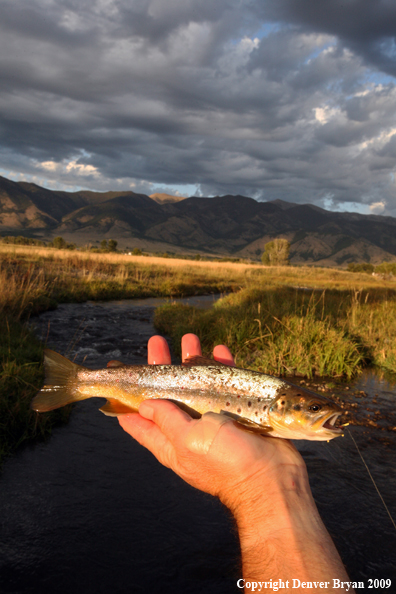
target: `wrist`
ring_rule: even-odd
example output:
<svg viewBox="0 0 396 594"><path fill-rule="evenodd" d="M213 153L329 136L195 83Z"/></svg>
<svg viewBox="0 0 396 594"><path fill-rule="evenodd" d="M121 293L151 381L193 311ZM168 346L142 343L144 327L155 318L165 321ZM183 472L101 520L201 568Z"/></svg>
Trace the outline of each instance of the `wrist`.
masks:
<svg viewBox="0 0 396 594"><path fill-rule="evenodd" d="M233 514L237 523L239 532L247 542L255 540L257 534L265 530L266 535L271 536L284 530L297 532L301 529L306 532L307 525L316 528L318 521L322 523L312 496L305 465L286 465L271 476L265 471L259 472L234 491L233 495L226 504Z"/></svg>
<svg viewBox="0 0 396 594"><path fill-rule="evenodd" d="M269 481L265 475L256 476L254 482L250 483L249 489L231 509L236 521L240 540L244 576L249 579L269 579L278 576L290 580L297 578L303 581L317 580L332 583L333 578L348 578L339 555L320 517L310 489L305 466L291 469L287 467L275 480Z"/></svg>

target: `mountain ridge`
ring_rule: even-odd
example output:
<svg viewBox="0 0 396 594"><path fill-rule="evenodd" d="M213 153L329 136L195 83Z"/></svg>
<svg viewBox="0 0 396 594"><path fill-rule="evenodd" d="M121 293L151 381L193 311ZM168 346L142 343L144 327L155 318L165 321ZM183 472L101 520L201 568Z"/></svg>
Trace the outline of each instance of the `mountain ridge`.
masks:
<svg viewBox="0 0 396 594"><path fill-rule="evenodd" d="M318 265L341 265L349 262L364 261L377 262L396 259L396 218L387 216L332 212L310 204L296 204L278 200L259 202L250 197L229 195L212 197L192 197L184 198L158 194L149 196L131 191L94 192L90 191L67 192L47 189L28 182L15 182L0 176L0 235L17 234L49 239L61 234L68 241L94 244L109 238L116 239L121 248L139 247L151 251L166 251L240 256L258 259L263 251L265 243L277 237L284 237L291 242L291 261L295 263L310 263Z"/></svg>

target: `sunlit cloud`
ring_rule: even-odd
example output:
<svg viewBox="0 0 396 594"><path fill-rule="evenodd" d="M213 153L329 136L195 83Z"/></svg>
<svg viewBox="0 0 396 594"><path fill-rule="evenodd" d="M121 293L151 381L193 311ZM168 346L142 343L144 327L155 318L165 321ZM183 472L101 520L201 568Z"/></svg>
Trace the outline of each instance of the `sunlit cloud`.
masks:
<svg viewBox="0 0 396 594"><path fill-rule="evenodd" d="M385 211L386 205L384 202L377 202L373 203L369 206L371 214L375 214L379 215L383 213Z"/></svg>
<svg viewBox="0 0 396 594"><path fill-rule="evenodd" d="M373 11L372 3L359 0L343 5L343 19L339 18L340 1L326 3L319 12L306 0L275 0L244 2L229 0L161 3L153 0L94 0L83 7L61 0L22 0L0 3L0 77L0 162L4 171L13 171L16 179L40 180L47 187L70 189L82 187L99 191L123 189L150 194L158 189L171 194L190 187L195 195L241 194L263 200L281 199L323 205L326 197L331 196L331 209L349 207L357 211L377 211L382 203L384 215L396 209L395 183L396 133L394 115L396 100L396 62L390 49L396 25L396 3L383 3Z"/></svg>

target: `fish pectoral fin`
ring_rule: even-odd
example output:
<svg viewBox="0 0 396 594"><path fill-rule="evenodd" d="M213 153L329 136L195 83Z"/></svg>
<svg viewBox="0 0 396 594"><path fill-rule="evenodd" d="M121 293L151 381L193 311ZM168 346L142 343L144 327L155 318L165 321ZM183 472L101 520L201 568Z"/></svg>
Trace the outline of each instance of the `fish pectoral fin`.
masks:
<svg viewBox="0 0 396 594"><path fill-rule="evenodd" d="M269 426L264 426L260 424L254 422L249 419L227 411L221 410L220 413L231 418L239 425L243 428L256 433L265 434L272 432L273 428Z"/></svg>
<svg viewBox="0 0 396 594"><path fill-rule="evenodd" d="M105 405L100 408L99 410L108 416L117 416L127 414L134 412L138 412L134 408L130 407L115 399L108 399Z"/></svg>
<svg viewBox="0 0 396 594"><path fill-rule="evenodd" d="M229 367L229 366L225 364L208 357L198 356L199 355L195 356L192 356L188 357L182 362L182 366L224 366Z"/></svg>

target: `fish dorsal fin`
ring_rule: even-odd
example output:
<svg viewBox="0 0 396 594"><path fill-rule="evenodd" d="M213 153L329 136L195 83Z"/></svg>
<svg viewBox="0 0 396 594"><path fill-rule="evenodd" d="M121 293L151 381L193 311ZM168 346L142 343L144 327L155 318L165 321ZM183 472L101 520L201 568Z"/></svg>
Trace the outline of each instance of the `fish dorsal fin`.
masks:
<svg viewBox="0 0 396 594"><path fill-rule="evenodd" d="M133 413L133 412L137 412L136 408L129 407L116 399L108 399L105 405L100 408L99 410L108 416L116 416Z"/></svg>
<svg viewBox="0 0 396 594"><path fill-rule="evenodd" d="M183 361L182 365L185 366L224 366L229 367L225 364L208 357L206 357L195 355L197 356L192 356L188 357Z"/></svg>
<svg viewBox="0 0 396 594"><path fill-rule="evenodd" d="M264 426L253 421L245 417L242 417L236 414L232 413L228 411L221 410L220 413L231 418L239 425L243 428L256 433L265 434L272 432L273 428L269 426Z"/></svg>

